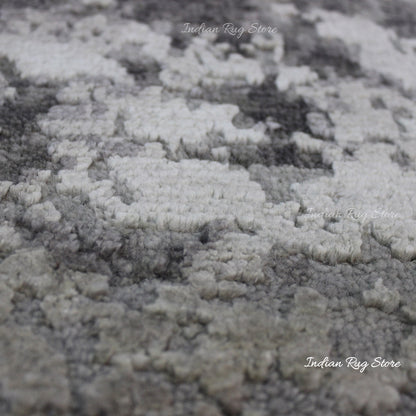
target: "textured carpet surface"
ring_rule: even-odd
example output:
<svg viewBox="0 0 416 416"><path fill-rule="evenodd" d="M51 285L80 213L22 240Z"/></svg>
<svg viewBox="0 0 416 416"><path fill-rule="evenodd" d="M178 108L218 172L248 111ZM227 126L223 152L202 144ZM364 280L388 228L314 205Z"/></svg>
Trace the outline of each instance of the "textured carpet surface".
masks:
<svg viewBox="0 0 416 416"><path fill-rule="evenodd" d="M207 416L344 415L397 416L416 415L416 6L415 0L292 1L78 0L1 0L0 5L0 414L6 416Z"/></svg>

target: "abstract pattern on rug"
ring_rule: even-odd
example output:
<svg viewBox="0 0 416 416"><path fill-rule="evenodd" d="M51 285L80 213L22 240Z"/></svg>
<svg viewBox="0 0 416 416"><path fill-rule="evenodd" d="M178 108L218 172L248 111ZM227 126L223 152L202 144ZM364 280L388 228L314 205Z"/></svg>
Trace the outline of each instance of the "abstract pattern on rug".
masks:
<svg viewBox="0 0 416 416"><path fill-rule="evenodd" d="M0 414L7 416L268 416L415 415L416 409L416 4L413 0L219 1L149 0L2 0L0 10Z"/></svg>

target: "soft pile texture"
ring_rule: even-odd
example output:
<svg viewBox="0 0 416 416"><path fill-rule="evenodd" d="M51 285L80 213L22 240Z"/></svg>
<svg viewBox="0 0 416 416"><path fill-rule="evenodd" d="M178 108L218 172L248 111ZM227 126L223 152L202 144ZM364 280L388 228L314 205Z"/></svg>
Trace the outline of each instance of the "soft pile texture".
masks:
<svg viewBox="0 0 416 416"><path fill-rule="evenodd" d="M291 1L79 0L2 0L0 18L0 414L6 416L209 416L342 415L399 416L416 415L416 4L414 0ZM398 368L368 368L364 373L348 368L305 368L306 357L339 361L351 356L371 362L376 356L402 363ZM228 21L242 28L254 23L279 29L273 33L215 34L182 32L185 23L220 27Z"/></svg>

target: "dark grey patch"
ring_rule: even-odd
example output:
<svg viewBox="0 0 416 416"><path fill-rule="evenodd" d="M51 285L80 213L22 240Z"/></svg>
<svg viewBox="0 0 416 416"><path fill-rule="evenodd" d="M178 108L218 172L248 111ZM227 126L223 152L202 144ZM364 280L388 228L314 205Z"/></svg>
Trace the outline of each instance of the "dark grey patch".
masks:
<svg viewBox="0 0 416 416"><path fill-rule="evenodd" d="M26 210L22 205L18 204L16 205L13 201L8 200L8 196L6 196L4 200L1 201L0 208L0 219L2 223L6 221L11 223L15 223L17 221L22 218Z"/></svg>
<svg viewBox="0 0 416 416"><path fill-rule="evenodd" d="M196 2L191 2L184 0L173 0L166 2L162 2L155 0L145 0L135 4L134 14L137 20L148 23L154 20L167 20L174 23L183 23L188 22L192 24L200 24L204 22L208 25L221 25L226 22L239 22L245 10L251 10L247 0L240 1L234 0L207 0Z"/></svg>
<svg viewBox="0 0 416 416"><path fill-rule="evenodd" d="M342 41L335 39L323 39L319 37L314 24L306 21L298 17L296 17L282 24L280 28L285 40L284 49L284 60L287 65L294 66L306 65L311 67L321 78L328 79L332 76L334 71L338 76L344 77L348 76L355 77L361 77L363 74L358 63L351 57L348 49Z"/></svg>
<svg viewBox="0 0 416 416"><path fill-rule="evenodd" d="M313 169L299 168L294 166L286 165L276 167L274 166L267 167L263 165L255 164L250 166L249 170L250 174L250 179L259 183L266 194L267 200L276 204L293 200L293 196L290 188L293 183L300 183L305 181L323 176L327 176L330 173L324 169Z"/></svg>
<svg viewBox="0 0 416 416"><path fill-rule="evenodd" d="M27 136L17 137L6 137L0 134L0 180L9 180L13 182L18 182L20 177L25 175L25 170L29 168L44 169L48 167L47 141L45 137L41 136L28 138ZM2 111L0 108L0 114Z"/></svg>
<svg viewBox="0 0 416 416"><path fill-rule="evenodd" d="M384 19L382 20L382 24L389 28L393 28L399 37L412 38L416 37L416 3L411 3L408 1L403 1L399 0L395 1L383 0L381 7L384 13Z"/></svg>
<svg viewBox="0 0 416 416"><path fill-rule="evenodd" d="M248 116L243 113L239 112L232 120L233 125L238 128L241 129L245 129L252 128L255 124L255 122L253 118Z"/></svg>
<svg viewBox="0 0 416 416"><path fill-rule="evenodd" d="M313 110L301 97L292 97L286 94L280 93L277 89L274 76L269 76L261 85L252 87L247 95L242 96L236 103L239 107L241 112L254 119L256 122L271 119L278 122L285 133L291 133L295 131L310 133L307 123L306 115Z"/></svg>
<svg viewBox="0 0 416 416"><path fill-rule="evenodd" d="M247 168L253 164L263 164L267 166L292 165L298 167L331 169L323 163L321 154L306 154L298 151L294 143L290 142L290 137L293 132L304 132L310 134L311 132L307 115L317 110L312 106L307 104L302 98L292 95L278 92L275 83L275 76L269 76L261 85L253 87L239 87L235 88L226 85L222 88L204 92L203 100L221 104L228 103L237 105L241 111L233 118L233 124L239 128L249 128L257 122L276 122L281 126L276 130L270 126L266 132L271 138L271 144L249 145L236 144L228 146L230 153L229 163L239 165ZM186 158L197 157L201 159L212 159L211 154L205 149L201 149L198 154L185 151L181 156ZM222 145L219 137L217 144L214 137L213 147Z"/></svg>
<svg viewBox="0 0 416 416"><path fill-rule="evenodd" d="M8 80L10 86L16 88L17 93L16 98L12 100L6 99L4 103L0 108L0 180L6 180L17 181L24 170L29 168L44 169L48 166L49 158L47 151L47 138L40 134L36 121L37 116L46 112L57 103L55 96L56 92L56 86L35 86L20 78L14 65L4 58L0 61L0 69Z"/></svg>
<svg viewBox="0 0 416 416"><path fill-rule="evenodd" d="M395 143L394 139L392 139L388 137L373 136L368 139L367 142L372 143L384 143L393 145Z"/></svg>
<svg viewBox="0 0 416 416"><path fill-rule="evenodd" d="M83 201L79 198L60 196L50 198L57 210L61 212L62 218L59 223L39 225L35 227L32 223L18 218L14 218L16 225L32 233L31 240L33 245L44 245L52 254L56 262L64 265L70 269L85 272L95 272L112 275L111 283L116 286L128 281L137 282L151 277L164 280L180 280L182 275L181 267L185 254L185 246L198 243L199 233L176 233L167 231L137 230L129 230L117 229L97 218L94 212L87 204L87 200Z"/></svg>
<svg viewBox="0 0 416 416"><path fill-rule="evenodd" d="M106 164L104 160L95 160L92 164L88 169L88 177L95 181L99 181L103 180L108 179L108 169Z"/></svg>
<svg viewBox="0 0 416 416"><path fill-rule="evenodd" d="M157 20L166 20L173 24L170 35L172 39L171 46L182 50L189 46L193 38L199 34L187 33L181 33L184 28L184 23L189 23L193 25L199 25L203 23L210 27L215 26L221 28L224 23L231 22L240 27L245 14L255 10L248 0L239 1L235 0L207 0L196 2L191 2L184 0L173 0L166 2L162 2L155 0L144 0L146 1L132 3L134 6L133 16L129 16L147 24L152 21ZM220 33L222 41L228 42L238 49L241 42L245 41L250 37L244 36L239 40L234 36L223 34Z"/></svg>
<svg viewBox="0 0 416 416"><path fill-rule="evenodd" d="M301 65L306 65L310 66L312 70L316 71L320 77L326 79L331 75L329 70L333 69L339 77L362 77L364 74L360 67L359 63L353 60L350 55L345 44L341 40L321 39L319 43L314 47L310 53L300 57L298 63Z"/></svg>
<svg viewBox="0 0 416 416"><path fill-rule="evenodd" d="M416 413L416 382L412 380L408 380L408 382L405 387L400 393L400 397L401 407L396 411L391 414L391 416L410 416Z"/></svg>
<svg viewBox="0 0 416 416"><path fill-rule="evenodd" d="M0 388L0 410L1 414L6 415L10 415L11 413L11 402L4 399L4 395L2 391L2 388Z"/></svg>
<svg viewBox="0 0 416 416"><path fill-rule="evenodd" d="M176 49L183 50L187 48L191 42L191 41L193 37L186 33L182 33L183 26L181 25L180 27L175 30L172 31L171 36L171 47Z"/></svg>
<svg viewBox="0 0 416 416"><path fill-rule="evenodd" d="M232 145L229 147L230 151L229 163L236 164L248 168L254 164L260 164L268 167L286 165L294 166L298 168L317 169L325 169L330 171L331 167L324 164L321 153L312 153L308 154L299 152L295 144L291 142L287 138L275 137L271 137L271 144L249 145Z"/></svg>
<svg viewBox="0 0 416 416"><path fill-rule="evenodd" d="M128 73L133 76L135 80L138 84L142 86L153 85L160 85L161 83L159 79L159 73L161 69L160 65L156 62L147 63L136 61L132 61L124 59L118 62L125 67Z"/></svg>
<svg viewBox="0 0 416 416"><path fill-rule="evenodd" d="M381 97L375 97L371 99L371 104L373 109L377 110L378 109L387 109L387 107L385 103Z"/></svg>
<svg viewBox="0 0 416 416"><path fill-rule="evenodd" d="M2 74L9 82L16 78L18 75L16 67L13 62L12 62L4 56L0 56L0 71Z"/></svg>
<svg viewBox="0 0 416 416"><path fill-rule="evenodd" d="M135 202L134 196L131 193L131 192L126 184L124 183L117 182L114 187L115 188L114 195L119 197L122 202L127 205L129 205Z"/></svg>
<svg viewBox="0 0 416 416"><path fill-rule="evenodd" d="M97 217L88 204L88 198L50 195L49 199L63 216L58 223L46 223L26 218L24 208L17 206L13 206L14 216L9 215L5 218L15 224L16 229L24 235L31 246L45 246L53 257L56 264L61 264L72 270L84 272L96 272L112 276L111 285L118 286L153 278L159 280L180 281L182 277L182 265L187 251L192 250L194 245L201 246L200 233L183 233L138 229L133 230L113 227ZM0 218L3 212L0 208Z"/></svg>
<svg viewBox="0 0 416 416"><path fill-rule="evenodd" d="M405 169L409 169L413 164L414 166L414 162L412 159L405 151L399 149L391 156L391 160L396 163L400 166Z"/></svg>
<svg viewBox="0 0 416 416"><path fill-rule="evenodd" d="M58 5L67 3L67 0L2 0L1 5L2 7L25 8L29 7L31 8L46 9L50 7Z"/></svg>
<svg viewBox="0 0 416 416"><path fill-rule="evenodd" d="M329 300L327 317L333 323L342 319L346 324L330 331L330 338L333 345L331 355L338 358L353 355L359 356L363 359L371 359L380 354L398 358L399 348L396 339L403 339L412 327L404 322L399 312L388 314L374 308L366 308L363 303L362 293L366 290L372 289L375 283L380 277L384 277L384 285L391 289L398 290L404 302L413 302L414 296L414 276L416 264L412 262L403 262L392 258L388 250L380 245L372 238L368 238L364 243L364 262L355 264L341 263L334 265L327 265L313 260L302 254L291 255L286 253L277 246L273 250L267 267L273 270L275 284L268 288L269 296L278 296L281 301L281 312L284 316L291 310L293 291L297 288L303 286L315 289ZM372 336L367 336L370 329Z"/></svg>
<svg viewBox="0 0 416 416"><path fill-rule="evenodd" d="M224 220L214 220L204 225L200 231L199 236L199 240L202 244L206 244L212 242L218 241L226 234L234 231L234 232L238 231L238 227L234 223L230 223ZM192 257L192 253L189 253Z"/></svg>
<svg viewBox="0 0 416 416"><path fill-rule="evenodd" d="M130 278L133 282L137 282L146 279L152 276L157 279L173 281L180 281L182 278L182 266L185 256L185 247L191 245L200 244L198 240L200 234L180 233L165 231L157 231L133 230L123 233L121 241L121 245L116 254L112 258L113 279L117 281L124 276Z"/></svg>
<svg viewBox="0 0 416 416"><path fill-rule="evenodd" d="M301 60L311 55L312 51L316 48L319 41L318 34L313 23L307 22L298 17L295 17L288 21L283 21L279 28L284 38L284 60L287 65L294 66L298 65Z"/></svg>

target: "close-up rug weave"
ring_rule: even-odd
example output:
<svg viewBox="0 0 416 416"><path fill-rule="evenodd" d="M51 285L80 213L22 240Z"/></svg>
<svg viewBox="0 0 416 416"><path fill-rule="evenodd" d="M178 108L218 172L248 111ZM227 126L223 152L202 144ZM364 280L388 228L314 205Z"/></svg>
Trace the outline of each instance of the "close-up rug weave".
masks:
<svg viewBox="0 0 416 416"><path fill-rule="evenodd" d="M416 0L140 0L0 0L0 416L416 416Z"/></svg>

